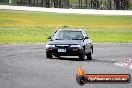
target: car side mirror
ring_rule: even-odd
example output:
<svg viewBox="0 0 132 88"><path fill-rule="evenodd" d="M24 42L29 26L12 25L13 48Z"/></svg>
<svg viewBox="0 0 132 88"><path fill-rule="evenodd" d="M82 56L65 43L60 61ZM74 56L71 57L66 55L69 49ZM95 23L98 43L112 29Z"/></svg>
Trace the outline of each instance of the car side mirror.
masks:
<svg viewBox="0 0 132 88"><path fill-rule="evenodd" d="M51 39L51 36L50 36L46 39Z"/></svg>
<svg viewBox="0 0 132 88"><path fill-rule="evenodd" d="M85 39L89 39L89 37L85 36Z"/></svg>

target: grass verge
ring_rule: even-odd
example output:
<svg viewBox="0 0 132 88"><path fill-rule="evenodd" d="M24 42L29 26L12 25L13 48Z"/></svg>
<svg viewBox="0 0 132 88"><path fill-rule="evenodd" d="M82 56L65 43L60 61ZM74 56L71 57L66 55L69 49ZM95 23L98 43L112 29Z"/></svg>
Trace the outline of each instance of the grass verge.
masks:
<svg viewBox="0 0 132 88"><path fill-rule="evenodd" d="M20 43L40 43L47 42L47 37L53 33L54 33L55 30L62 26L66 25L71 27L72 28L85 28L88 33L93 41L94 42L102 42L127 43L131 43L132 41L132 17L130 16L100 16L95 15L93 16L89 15L85 15L65 14L51 13L37 12L17 11L4 10L0 10L0 44Z"/></svg>

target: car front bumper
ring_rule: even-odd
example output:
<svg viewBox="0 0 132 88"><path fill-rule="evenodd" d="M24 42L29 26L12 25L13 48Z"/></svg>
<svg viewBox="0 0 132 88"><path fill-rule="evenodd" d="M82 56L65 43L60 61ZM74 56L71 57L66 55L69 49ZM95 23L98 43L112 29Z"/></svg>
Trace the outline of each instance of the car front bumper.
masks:
<svg viewBox="0 0 132 88"><path fill-rule="evenodd" d="M81 47L75 47L63 48L59 48L56 47L52 48L47 48L46 50L46 54L57 56L78 56L83 53L83 48ZM62 49L66 51L64 52L59 52L59 49Z"/></svg>

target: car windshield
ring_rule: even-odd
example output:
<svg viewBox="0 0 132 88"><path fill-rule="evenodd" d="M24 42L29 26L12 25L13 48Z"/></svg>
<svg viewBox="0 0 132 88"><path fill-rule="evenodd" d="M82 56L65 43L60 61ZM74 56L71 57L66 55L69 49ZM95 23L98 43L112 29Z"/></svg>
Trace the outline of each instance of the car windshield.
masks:
<svg viewBox="0 0 132 88"><path fill-rule="evenodd" d="M66 30L62 30L57 32L56 32L53 38L55 40L79 40L83 39L83 35L82 35L81 31L74 31Z"/></svg>

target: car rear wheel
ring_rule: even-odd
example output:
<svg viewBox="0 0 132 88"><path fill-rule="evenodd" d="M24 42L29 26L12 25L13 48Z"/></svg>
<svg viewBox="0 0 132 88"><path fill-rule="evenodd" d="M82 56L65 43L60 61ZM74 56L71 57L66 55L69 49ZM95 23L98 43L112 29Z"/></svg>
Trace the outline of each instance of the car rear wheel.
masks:
<svg viewBox="0 0 132 88"><path fill-rule="evenodd" d="M87 60L92 60L92 54L90 53L88 54L87 55Z"/></svg>
<svg viewBox="0 0 132 88"><path fill-rule="evenodd" d="M46 54L46 57L51 59L52 57L52 55L48 54Z"/></svg>
<svg viewBox="0 0 132 88"><path fill-rule="evenodd" d="M93 45L91 46L92 52L93 54Z"/></svg>

